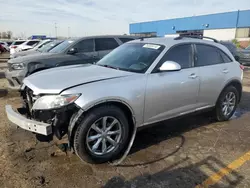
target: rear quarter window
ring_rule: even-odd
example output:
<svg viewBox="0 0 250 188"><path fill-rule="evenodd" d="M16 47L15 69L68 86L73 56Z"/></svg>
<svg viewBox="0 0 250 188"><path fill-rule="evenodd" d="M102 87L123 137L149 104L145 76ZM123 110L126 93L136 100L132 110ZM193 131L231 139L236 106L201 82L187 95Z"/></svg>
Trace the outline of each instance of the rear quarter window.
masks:
<svg viewBox="0 0 250 188"><path fill-rule="evenodd" d="M196 44L196 59L195 66L200 67L200 66L204 66L220 64L224 63L224 59L223 59L221 54L220 49L217 48L213 46L200 44Z"/></svg>
<svg viewBox="0 0 250 188"><path fill-rule="evenodd" d="M12 44L15 45L20 45L24 43L26 41L16 41Z"/></svg>

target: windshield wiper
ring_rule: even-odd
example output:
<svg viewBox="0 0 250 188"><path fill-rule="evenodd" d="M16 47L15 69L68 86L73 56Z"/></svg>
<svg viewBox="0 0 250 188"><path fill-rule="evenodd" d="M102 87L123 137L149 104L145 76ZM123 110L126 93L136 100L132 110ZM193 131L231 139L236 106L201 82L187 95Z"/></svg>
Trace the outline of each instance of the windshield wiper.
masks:
<svg viewBox="0 0 250 188"><path fill-rule="evenodd" d="M96 65L105 67L114 69L119 70L119 68L117 67L112 66L108 65L96 64Z"/></svg>

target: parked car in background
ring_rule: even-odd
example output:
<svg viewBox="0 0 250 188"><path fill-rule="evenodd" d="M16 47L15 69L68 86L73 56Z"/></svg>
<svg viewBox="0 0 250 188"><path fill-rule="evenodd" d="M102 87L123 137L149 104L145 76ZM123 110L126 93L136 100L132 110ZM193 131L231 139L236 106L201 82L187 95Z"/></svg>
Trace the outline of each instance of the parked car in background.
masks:
<svg viewBox="0 0 250 188"><path fill-rule="evenodd" d="M228 49L232 54L237 61L241 60L240 59L240 55L235 44L230 41L220 41L220 43L228 48Z"/></svg>
<svg viewBox="0 0 250 188"><path fill-rule="evenodd" d="M41 42L41 40L27 40L27 41L18 46L15 50L15 52L25 51L28 50L33 49L37 44Z"/></svg>
<svg viewBox="0 0 250 188"><path fill-rule="evenodd" d="M1 44L0 45L0 53L2 53L6 52L6 51L5 47Z"/></svg>
<svg viewBox="0 0 250 188"><path fill-rule="evenodd" d="M54 135L60 139L67 134L70 146L81 160L93 163L101 163L114 160L130 151L138 127L142 127L172 118L206 110L211 111L217 121L228 121L234 113L241 98L243 73L242 67L226 47L218 43L204 40L182 37L176 38L154 38L131 41L117 48L95 64L78 65L51 69L34 74L24 79L24 84L21 89L21 94L25 106L19 110L23 115L14 111L10 105L6 105L6 112L9 120L13 123L24 129L35 133L52 137Z"/></svg>
<svg viewBox="0 0 250 188"><path fill-rule="evenodd" d="M10 54L12 54L16 52L16 48L20 45L24 43L26 40L17 40L13 42L10 46Z"/></svg>
<svg viewBox="0 0 250 188"><path fill-rule="evenodd" d="M6 41L6 42L10 48L10 45L14 42L12 41Z"/></svg>
<svg viewBox="0 0 250 188"><path fill-rule="evenodd" d="M10 59L16 58L19 57L33 54L37 54L41 52L41 51L44 52L47 50L42 50L40 49L45 47L43 46L47 46L46 45L53 42L53 41L49 39L47 40L40 41L40 43L39 43L33 48L29 50L25 51L17 52L13 54L10 55ZM59 41L55 41L57 42L50 45L54 46L56 44L57 46ZM47 48L48 52L51 48L52 50L52 46L49 50ZM49 49L49 46L48 47Z"/></svg>
<svg viewBox="0 0 250 188"><path fill-rule="evenodd" d="M6 51L10 51L9 47L7 43L7 42L0 41L0 44L4 47Z"/></svg>
<svg viewBox="0 0 250 188"><path fill-rule="evenodd" d="M8 62L8 70L4 73L9 83L9 87L13 89L19 89L23 79L27 76L36 72L46 69L58 66L63 66L77 64L92 63L96 62L106 55L111 51L117 47L125 42L136 39L137 38L133 36L115 35L110 36L95 36L71 39L66 40L55 47L47 53L43 53L11 59Z"/></svg>
<svg viewBox="0 0 250 188"><path fill-rule="evenodd" d="M240 61L243 65L250 66L250 46L249 46L244 49L238 49L240 60Z"/></svg>

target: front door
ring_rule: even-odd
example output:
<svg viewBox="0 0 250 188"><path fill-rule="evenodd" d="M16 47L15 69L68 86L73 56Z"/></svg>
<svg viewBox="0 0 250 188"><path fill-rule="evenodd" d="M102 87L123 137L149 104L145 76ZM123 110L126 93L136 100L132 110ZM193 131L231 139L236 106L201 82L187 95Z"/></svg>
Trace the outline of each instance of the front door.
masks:
<svg viewBox="0 0 250 188"><path fill-rule="evenodd" d="M77 43L77 44L73 47L76 48L78 52L75 54L73 54L77 60L78 63L76 64L92 63L98 61L98 53L95 51L94 46L94 39L85 39Z"/></svg>
<svg viewBox="0 0 250 188"><path fill-rule="evenodd" d="M167 119L173 117L181 115L194 111L197 107L197 100L199 88L199 68L193 67L193 48L191 44L182 44L170 49L164 56L160 62L158 68L164 61L174 61L180 64L182 68L180 71L166 72L159 72L151 73L148 77L145 100L144 124L148 124Z"/></svg>

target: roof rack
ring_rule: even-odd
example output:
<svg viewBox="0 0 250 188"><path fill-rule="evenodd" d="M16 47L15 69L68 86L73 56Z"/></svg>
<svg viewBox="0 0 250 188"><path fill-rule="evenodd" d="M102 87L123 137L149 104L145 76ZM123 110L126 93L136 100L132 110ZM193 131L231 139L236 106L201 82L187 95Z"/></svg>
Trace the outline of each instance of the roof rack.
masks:
<svg viewBox="0 0 250 188"><path fill-rule="evenodd" d="M219 43L219 41L213 38L204 36L198 36L186 35L182 35L177 37L173 39L175 40L179 40L184 38L188 38L203 39L208 39L212 40L217 43Z"/></svg>

